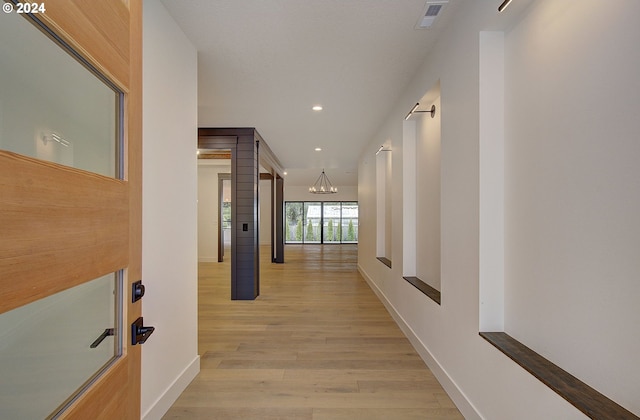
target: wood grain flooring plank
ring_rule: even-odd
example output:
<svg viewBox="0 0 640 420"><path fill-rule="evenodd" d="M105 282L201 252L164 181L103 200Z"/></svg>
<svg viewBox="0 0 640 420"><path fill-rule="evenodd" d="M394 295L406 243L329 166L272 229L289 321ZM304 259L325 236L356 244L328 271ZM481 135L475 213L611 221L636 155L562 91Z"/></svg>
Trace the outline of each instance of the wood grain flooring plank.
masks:
<svg viewBox="0 0 640 420"><path fill-rule="evenodd" d="M197 380L191 384L191 392L195 394L199 393L207 395L211 393L241 393L250 388L256 392L265 393L274 393L278 395L290 395L293 388L296 394L333 393L355 393L360 392L359 386L357 382L352 380L338 381L318 381L301 383L296 381L285 381L280 379L260 380L252 378L241 380L225 380L227 381Z"/></svg>
<svg viewBox="0 0 640 420"><path fill-rule="evenodd" d="M439 420L464 419L457 409L334 409L320 408L318 409L313 409L313 415L312 420L389 420L393 419L414 420Z"/></svg>
<svg viewBox="0 0 640 420"><path fill-rule="evenodd" d="M290 350L282 349L278 350L272 349L262 349L264 350L246 351L239 350L227 351L208 351L201 359L215 358L222 359L247 360L296 360L298 357L298 352L294 350Z"/></svg>
<svg viewBox="0 0 640 420"><path fill-rule="evenodd" d="M442 388L438 381L434 378L431 380L415 381L401 380L403 381L383 380L372 381L370 380L358 380L358 387L360 392L381 393L395 393L399 392L423 390L429 392L437 399L438 395L435 394L442 390Z"/></svg>
<svg viewBox="0 0 640 420"><path fill-rule="evenodd" d="M197 407L191 407L187 408L173 408L162 418L166 420L188 419L193 420L236 420L240 419L245 420L313 420L313 409L309 408L263 408L259 409L242 407L238 408L225 408L209 407L205 408Z"/></svg>
<svg viewBox="0 0 640 420"><path fill-rule="evenodd" d="M223 359L218 366L219 369L259 369L263 368L268 369L358 369L402 370L425 369L426 367L422 360L411 360L407 361L403 360L301 360L245 360Z"/></svg>
<svg viewBox="0 0 640 420"><path fill-rule="evenodd" d="M395 361L404 360L418 360L422 362L418 354L413 351L382 351L375 349L365 351L341 350L328 351L323 349L320 351L300 351L296 352L298 360L337 360L341 361L354 360L373 360L380 361L391 360Z"/></svg>
<svg viewBox="0 0 640 420"><path fill-rule="evenodd" d="M283 379L286 380L298 381L302 383L309 381L341 381L345 380L368 381L400 381L404 380L411 381L421 381L428 380L433 377L432 373L427 369L415 370L401 370L395 371L391 370L372 370L360 369L356 370L342 369L321 369L317 370L310 369L306 370L285 370Z"/></svg>
<svg viewBox="0 0 640 420"><path fill-rule="evenodd" d="M248 369L202 369L197 378L197 380L216 382L241 381L245 380L264 381L270 381L283 380L284 378L285 370L279 369L258 369L254 370Z"/></svg>

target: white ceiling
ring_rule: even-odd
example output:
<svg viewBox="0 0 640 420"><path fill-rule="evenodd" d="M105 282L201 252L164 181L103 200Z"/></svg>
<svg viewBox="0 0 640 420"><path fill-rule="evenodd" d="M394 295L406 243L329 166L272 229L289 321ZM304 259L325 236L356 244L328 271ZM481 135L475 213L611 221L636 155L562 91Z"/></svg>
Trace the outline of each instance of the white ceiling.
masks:
<svg viewBox="0 0 640 420"><path fill-rule="evenodd" d="M285 182L289 185L311 185L324 167L334 185L357 185L357 161L360 154L424 59L438 32L450 15L457 0L450 0L431 29L413 29L424 13L427 0L161 0L198 51L199 127L255 127L279 159L288 173ZM325 109L316 113L310 108L320 103ZM317 147L322 147L321 153L313 150Z"/></svg>

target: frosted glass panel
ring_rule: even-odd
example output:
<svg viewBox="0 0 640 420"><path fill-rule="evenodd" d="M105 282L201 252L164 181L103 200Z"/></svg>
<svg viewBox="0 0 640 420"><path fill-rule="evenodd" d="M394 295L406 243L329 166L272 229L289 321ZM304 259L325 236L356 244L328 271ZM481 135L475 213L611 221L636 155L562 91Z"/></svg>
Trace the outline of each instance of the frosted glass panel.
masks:
<svg viewBox="0 0 640 420"><path fill-rule="evenodd" d="M119 286L119 275L111 274L5 313L0 316L0 419L41 419L50 415L106 365L121 353L120 327L116 313ZM103 340L98 343L98 339L104 335Z"/></svg>
<svg viewBox="0 0 640 420"><path fill-rule="evenodd" d="M118 128L120 95L54 42L25 18L15 13L0 13L0 39L12 41L0 43L0 149L113 177L118 175Z"/></svg>

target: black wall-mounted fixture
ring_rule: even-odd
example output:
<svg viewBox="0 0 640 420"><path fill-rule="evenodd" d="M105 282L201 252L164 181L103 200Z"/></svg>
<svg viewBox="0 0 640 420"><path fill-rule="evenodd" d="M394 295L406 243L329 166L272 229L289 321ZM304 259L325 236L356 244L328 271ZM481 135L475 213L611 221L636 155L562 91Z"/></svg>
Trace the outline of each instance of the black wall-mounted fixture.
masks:
<svg viewBox="0 0 640 420"><path fill-rule="evenodd" d="M407 120L415 113L430 113L432 119L433 118L434 118L436 113L436 109L435 104L431 106L430 110L418 110L418 108L420 104L416 102L416 105L409 112L405 118L405 120Z"/></svg>
<svg viewBox="0 0 640 420"><path fill-rule="evenodd" d="M498 8L498 12L502 12L511 2L513 0L504 0L500 6Z"/></svg>
<svg viewBox="0 0 640 420"><path fill-rule="evenodd" d="M391 149L387 149L383 148L386 146L383 145L382 144L378 150L377 149L376 156L381 152L391 152Z"/></svg>

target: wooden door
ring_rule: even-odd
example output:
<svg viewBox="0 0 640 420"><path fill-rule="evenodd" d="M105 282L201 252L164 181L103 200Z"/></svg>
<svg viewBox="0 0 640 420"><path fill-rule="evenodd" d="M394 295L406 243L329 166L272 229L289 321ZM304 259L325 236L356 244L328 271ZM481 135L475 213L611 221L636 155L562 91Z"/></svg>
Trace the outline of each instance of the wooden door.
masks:
<svg viewBox="0 0 640 420"><path fill-rule="evenodd" d="M1 314L107 274L123 270L123 291L122 354L61 414L61 418L80 419L136 419L140 417L140 345L132 346L129 325L141 315L141 301L132 304L130 284L141 278L141 175L142 93L141 54L142 7L141 0L107 0L103 1L58 0L42 2L47 9L36 16L53 38L58 37L122 93L121 112L123 120L119 127L125 142L121 152L124 161L120 176L108 177L0 149L0 307ZM52 42L50 48L61 48Z"/></svg>

